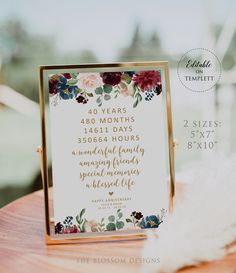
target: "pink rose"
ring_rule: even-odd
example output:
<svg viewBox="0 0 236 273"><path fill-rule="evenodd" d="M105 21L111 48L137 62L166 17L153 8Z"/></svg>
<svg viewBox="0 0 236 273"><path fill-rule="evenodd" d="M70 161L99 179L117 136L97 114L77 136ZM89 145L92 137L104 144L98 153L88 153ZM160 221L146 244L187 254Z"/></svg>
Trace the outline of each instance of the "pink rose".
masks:
<svg viewBox="0 0 236 273"><path fill-rule="evenodd" d="M78 76L78 87L86 91L91 92L95 90L95 89L103 85L102 79L98 73L80 73Z"/></svg>
<svg viewBox="0 0 236 273"><path fill-rule="evenodd" d="M92 232L97 231L98 225L98 223L94 220L90 220L89 222L88 220L85 224L86 230L90 230Z"/></svg>

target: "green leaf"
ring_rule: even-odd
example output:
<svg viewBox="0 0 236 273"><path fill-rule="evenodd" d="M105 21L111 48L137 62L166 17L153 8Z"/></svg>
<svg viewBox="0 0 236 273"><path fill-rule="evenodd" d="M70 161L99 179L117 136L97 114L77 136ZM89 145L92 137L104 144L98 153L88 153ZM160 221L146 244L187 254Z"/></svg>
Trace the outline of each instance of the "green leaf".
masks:
<svg viewBox="0 0 236 273"><path fill-rule="evenodd" d="M98 104L102 102L101 96L99 96L96 100L96 101Z"/></svg>
<svg viewBox="0 0 236 273"><path fill-rule="evenodd" d="M91 93L87 93L87 96L92 97L93 97L93 94Z"/></svg>
<svg viewBox="0 0 236 273"><path fill-rule="evenodd" d="M104 92L108 94L112 92L112 86L110 85L105 85L103 86Z"/></svg>
<svg viewBox="0 0 236 273"><path fill-rule="evenodd" d="M141 102L142 101L142 97L140 93L137 93L137 99Z"/></svg>
<svg viewBox="0 0 236 273"><path fill-rule="evenodd" d="M114 222L115 220L115 216L112 215L108 217L108 219L110 222Z"/></svg>
<svg viewBox="0 0 236 273"><path fill-rule="evenodd" d="M120 82L120 85L122 89L126 89L127 87L127 86L124 82Z"/></svg>
<svg viewBox="0 0 236 273"><path fill-rule="evenodd" d="M117 229L122 229L124 226L124 222L122 221L117 221L116 224Z"/></svg>
<svg viewBox="0 0 236 273"><path fill-rule="evenodd" d="M93 227L92 229L91 227L91 231L94 232L98 232L98 229Z"/></svg>
<svg viewBox="0 0 236 273"><path fill-rule="evenodd" d="M78 81L78 79L72 79L68 81L68 84L71 85L75 85Z"/></svg>
<svg viewBox="0 0 236 273"><path fill-rule="evenodd" d="M103 217L101 220L101 223L103 223L105 219Z"/></svg>
<svg viewBox="0 0 236 273"><path fill-rule="evenodd" d="M127 223L132 223L132 220L128 218L126 220Z"/></svg>
<svg viewBox="0 0 236 273"><path fill-rule="evenodd" d="M81 228L81 232L86 232L85 226L86 222L87 221L84 221Z"/></svg>
<svg viewBox="0 0 236 273"><path fill-rule="evenodd" d="M74 77L74 79L77 78L77 73L70 73L73 79Z"/></svg>
<svg viewBox="0 0 236 273"><path fill-rule="evenodd" d="M122 218L123 214L124 213L120 212L119 211L118 216L119 219Z"/></svg>
<svg viewBox="0 0 236 273"><path fill-rule="evenodd" d="M126 83L130 84L131 80L131 76L130 78L129 74L125 73L122 75L122 81L123 79Z"/></svg>
<svg viewBox="0 0 236 273"><path fill-rule="evenodd" d="M79 225L80 223L81 225L80 221L80 218L78 214L76 217L76 220Z"/></svg>
<svg viewBox="0 0 236 273"><path fill-rule="evenodd" d="M75 91L74 89L74 96L76 97L77 96L79 92L78 91L78 87Z"/></svg>
<svg viewBox="0 0 236 273"><path fill-rule="evenodd" d="M80 218L82 218L82 216L83 216L85 212L85 208L83 208L80 213Z"/></svg>
<svg viewBox="0 0 236 273"><path fill-rule="evenodd" d="M102 101L100 104L97 105L100 107L102 106Z"/></svg>
<svg viewBox="0 0 236 273"><path fill-rule="evenodd" d="M122 210L120 209L118 209L117 212L118 213Z"/></svg>
<svg viewBox="0 0 236 273"><path fill-rule="evenodd" d="M117 98L120 93L118 90L116 93L115 91L115 98Z"/></svg>
<svg viewBox="0 0 236 273"><path fill-rule="evenodd" d="M111 96L107 94L105 94L104 97L105 100L107 101L111 99Z"/></svg>
<svg viewBox="0 0 236 273"><path fill-rule="evenodd" d="M136 108L139 102L139 101L140 100L136 99L133 105L133 108Z"/></svg>
<svg viewBox="0 0 236 273"><path fill-rule="evenodd" d="M110 231L116 230L116 225L113 223L109 223L106 227L107 230Z"/></svg>
<svg viewBox="0 0 236 273"><path fill-rule="evenodd" d="M95 89L95 93L98 95L101 95L103 92L103 88L101 87L99 87Z"/></svg>

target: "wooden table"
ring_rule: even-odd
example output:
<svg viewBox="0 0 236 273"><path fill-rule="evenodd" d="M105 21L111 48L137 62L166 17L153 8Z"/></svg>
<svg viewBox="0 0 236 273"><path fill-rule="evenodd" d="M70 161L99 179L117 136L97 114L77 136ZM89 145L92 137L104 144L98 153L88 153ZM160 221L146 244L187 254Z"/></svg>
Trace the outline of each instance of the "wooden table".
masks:
<svg viewBox="0 0 236 273"><path fill-rule="evenodd" d="M96 273L119 273L123 272L132 273L140 272L141 266L141 262L132 262L136 258L140 258L144 241L121 242L62 245L56 245L46 246L44 240L44 222L43 199L42 190L24 197L8 205L0 210L0 272L3 273L26 273L31 272L36 273L40 272L61 273L65 272ZM236 273L236 253L228 256L223 260L179 271L182 273Z"/></svg>

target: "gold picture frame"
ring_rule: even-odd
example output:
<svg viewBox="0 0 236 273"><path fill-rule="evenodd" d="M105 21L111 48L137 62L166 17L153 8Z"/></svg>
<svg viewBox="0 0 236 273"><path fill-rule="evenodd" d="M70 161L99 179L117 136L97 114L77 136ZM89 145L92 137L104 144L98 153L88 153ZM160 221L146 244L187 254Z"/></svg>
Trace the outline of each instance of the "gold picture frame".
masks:
<svg viewBox="0 0 236 273"><path fill-rule="evenodd" d="M45 65L39 67L39 91L40 103L41 125L41 130L42 144L38 149L40 156L42 181L43 185L45 210L46 240L46 244L82 243L89 242L109 241L120 240L134 240L146 238L146 232L143 231L139 233L133 231L128 233L110 234L95 236L91 237L91 236L79 238L77 237L74 238L68 237L58 239L53 236L53 231L54 225L52 208L53 206L53 202L51 202L51 191L49 186L48 157L47 144L48 146L46 119L46 104L45 100L46 96L45 77L46 73L52 73L59 70L62 71L61 73L76 69L86 71L94 71L96 72L107 71L107 69L123 69L129 68L140 69L159 68L163 71L164 79L166 120L167 120L168 153L169 173L169 212L172 212L175 192L175 179L174 156L174 147L172 123L171 98L170 93L169 70L167 61L162 61L158 62L127 62L119 63L99 64L101 63L93 64L65 65Z"/></svg>

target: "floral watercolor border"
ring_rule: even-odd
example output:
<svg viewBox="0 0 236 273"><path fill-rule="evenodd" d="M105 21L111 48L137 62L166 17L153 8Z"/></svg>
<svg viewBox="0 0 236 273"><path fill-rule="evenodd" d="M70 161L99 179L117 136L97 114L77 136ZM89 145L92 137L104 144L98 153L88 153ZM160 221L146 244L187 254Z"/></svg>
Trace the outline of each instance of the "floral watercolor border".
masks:
<svg viewBox="0 0 236 273"><path fill-rule="evenodd" d="M110 215L107 219L103 218L99 221L91 220L87 220L85 216L86 214L86 210L84 207L76 217L67 216L63 222L57 222L55 225L55 234L64 234L77 233L94 232L98 232L115 231L125 229L141 229L158 228L163 221L166 211L163 207L158 215L153 215L145 216L140 212L133 211L129 217L124 218L123 212L119 208L114 215Z"/></svg>
<svg viewBox="0 0 236 273"><path fill-rule="evenodd" d="M53 98L52 102L54 106L58 105L60 100L68 100L73 99L82 104L86 104L90 99L95 98L98 106L100 107L104 102L117 97L121 94L127 97L129 96L134 99L133 105L134 109L143 100L147 102L152 100L155 95L157 96L161 94L162 90L161 77L160 71L154 70L150 70L146 71L138 71L114 72L92 73L67 73L50 75L49 80L49 93L51 98Z"/></svg>

